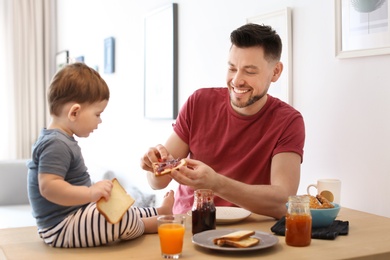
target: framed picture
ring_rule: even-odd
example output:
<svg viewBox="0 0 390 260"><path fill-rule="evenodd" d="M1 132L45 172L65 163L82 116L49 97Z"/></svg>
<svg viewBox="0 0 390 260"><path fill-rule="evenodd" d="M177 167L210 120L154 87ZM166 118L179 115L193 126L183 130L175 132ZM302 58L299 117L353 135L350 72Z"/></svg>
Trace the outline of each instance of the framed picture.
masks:
<svg viewBox="0 0 390 260"><path fill-rule="evenodd" d="M281 62L283 63L283 71L280 77L276 82L272 83L269 89L268 93L273 96L278 98L283 101L292 105L292 52L291 29L291 10L288 6L287 8L277 11L270 13L260 15L253 17L247 19L247 23L252 23L268 25L272 27L279 35L282 41L283 46L281 58Z"/></svg>
<svg viewBox="0 0 390 260"><path fill-rule="evenodd" d="M65 51L61 51L56 54L56 71L58 71L63 67L69 63L69 51L67 50L63 50Z"/></svg>
<svg viewBox="0 0 390 260"><path fill-rule="evenodd" d="M115 71L115 40L113 37L109 37L104 40L104 72L108 74L116 72Z"/></svg>
<svg viewBox="0 0 390 260"><path fill-rule="evenodd" d="M85 61L85 57L83 56L79 56L75 58L76 63L77 62L81 62L84 63Z"/></svg>
<svg viewBox="0 0 390 260"><path fill-rule="evenodd" d="M336 49L336 56L339 58L350 58L377 55L390 54L390 8L388 0L335 0Z"/></svg>
<svg viewBox="0 0 390 260"><path fill-rule="evenodd" d="M178 112L178 39L177 8L177 4L174 3L155 11L145 17L144 25L145 33L145 51L144 55L145 59L144 92L144 117L151 119L176 119Z"/></svg>

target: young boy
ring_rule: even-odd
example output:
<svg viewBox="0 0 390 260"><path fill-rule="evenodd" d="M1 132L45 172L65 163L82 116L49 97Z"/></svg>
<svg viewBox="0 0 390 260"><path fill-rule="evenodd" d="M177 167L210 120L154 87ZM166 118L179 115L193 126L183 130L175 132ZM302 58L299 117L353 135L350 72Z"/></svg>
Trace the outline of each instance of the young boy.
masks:
<svg viewBox="0 0 390 260"><path fill-rule="evenodd" d="M48 99L52 120L48 127L42 130L40 135L32 150L32 159L27 163L28 169L28 193L33 215L36 219L39 234L45 243L53 247L91 247L98 246L119 240L129 240L140 236L144 233L157 233L157 214L172 214L172 208L174 199L172 191L168 192L160 208L141 208L131 207L118 224L109 224L96 208L96 201L102 198L109 199L113 183L109 180L103 180L93 184L87 171L80 148L74 136L87 137L95 130L102 121L100 116L106 107L109 99L109 89L106 83L96 71L81 63L75 63L66 66L55 75L49 88Z"/></svg>

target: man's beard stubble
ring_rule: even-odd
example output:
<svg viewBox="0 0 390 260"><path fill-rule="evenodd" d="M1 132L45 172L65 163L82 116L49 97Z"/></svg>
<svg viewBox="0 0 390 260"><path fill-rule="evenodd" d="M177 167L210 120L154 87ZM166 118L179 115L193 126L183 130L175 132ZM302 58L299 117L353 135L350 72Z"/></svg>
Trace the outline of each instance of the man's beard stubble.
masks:
<svg viewBox="0 0 390 260"><path fill-rule="evenodd" d="M267 93L267 90L265 91L259 95L251 96L249 100L245 103L236 102L236 101L232 99L232 95L230 91L230 100L232 105L238 108L244 108L249 106L253 104L264 97ZM231 91L233 91L232 89Z"/></svg>

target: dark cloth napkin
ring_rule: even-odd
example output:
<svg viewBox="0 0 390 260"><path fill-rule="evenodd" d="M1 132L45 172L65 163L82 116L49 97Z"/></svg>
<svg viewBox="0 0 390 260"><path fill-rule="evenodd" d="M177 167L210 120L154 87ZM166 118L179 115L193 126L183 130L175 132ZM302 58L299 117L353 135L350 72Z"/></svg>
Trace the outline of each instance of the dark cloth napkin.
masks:
<svg viewBox="0 0 390 260"><path fill-rule="evenodd" d="M312 228L312 238L315 239L320 239L333 240L339 235L347 235L349 230L349 222L347 221L335 220L329 227L319 228ZM285 234L285 217L284 217L279 220L271 227L271 231L275 233L276 235L280 235L284 236Z"/></svg>

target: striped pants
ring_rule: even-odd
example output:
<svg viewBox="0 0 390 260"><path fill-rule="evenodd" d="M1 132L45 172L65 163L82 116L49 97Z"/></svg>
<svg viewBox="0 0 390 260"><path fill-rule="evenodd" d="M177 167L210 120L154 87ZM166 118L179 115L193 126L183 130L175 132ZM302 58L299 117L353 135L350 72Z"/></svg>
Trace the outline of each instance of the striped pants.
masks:
<svg viewBox="0 0 390 260"><path fill-rule="evenodd" d="M65 218L63 221L56 225L45 229L38 229L39 236L43 239L46 244L53 247L65 248L88 247L95 247L119 240L128 240L136 238L140 236L144 233L144 225L140 218L156 216L157 212L156 208L144 208L130 207L129 209L124 215L121 221L116 224L110 224L99 212L96 207L96 203L91 203L84 207L80 208L79 210Z"/></svg>

